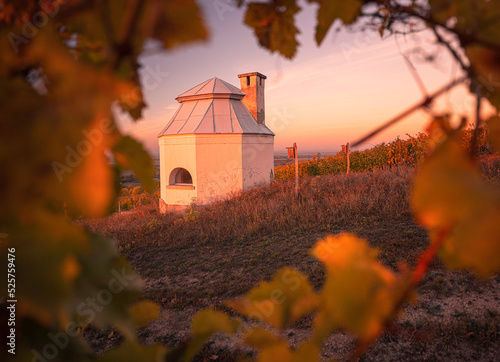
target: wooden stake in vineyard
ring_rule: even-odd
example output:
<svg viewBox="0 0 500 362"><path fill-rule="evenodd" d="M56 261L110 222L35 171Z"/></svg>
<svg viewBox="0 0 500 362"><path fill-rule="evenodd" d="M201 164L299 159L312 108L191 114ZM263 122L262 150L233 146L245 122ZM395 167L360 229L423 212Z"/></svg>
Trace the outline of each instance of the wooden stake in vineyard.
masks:
<svg viewBox="0 0 500 362"><path fill-rule="evenodd" d="M346 153L346 164L347 162L346 169L346 173L349 174L350 168L350 160L349 156L350 152L350 147L348 142L346 145L341 145L342 151L344 153Z"/></svg>
<svg viewBox="0 0 500 362"><path fill-rule="evenodd" d="M297 146L295 142L292 147L286 147L286 148L288 152L288 158L294 158L295 160L295 192L297 197L298 197L299 185L299 174L298 161Z"/></svg>

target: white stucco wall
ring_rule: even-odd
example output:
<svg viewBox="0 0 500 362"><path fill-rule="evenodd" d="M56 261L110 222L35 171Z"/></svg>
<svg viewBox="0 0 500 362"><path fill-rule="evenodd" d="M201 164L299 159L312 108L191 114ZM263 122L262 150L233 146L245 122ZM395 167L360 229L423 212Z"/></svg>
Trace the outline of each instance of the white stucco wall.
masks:
<svg viewBox="0 0 500 362"><path fill-rule="evenodd" d="M161 197L167 205L188 205L194 200L199 204L206 204L235 192L267 184L271 181L271 171L274 172L274 140L273 136L245 134L192 134L188 135L175 135L163 136L159 138L160 157L160 177ZM176 168L183 168L189 171L193 182L192 189L169 185L169 174Z"/></svg>
<svg viewBox="0 0 500 362"><path fill-rule="evenodd" d="M257 135L245 134L242 138L242 149L243 181L243 191L254 187L268 184L272 181L271 176L271 172L274 179L274 137L266 135Z"/></svg>
<svg viewBox="0 0 500 362"><path fill-rule="evenodd" d="M189 205L194 197L196 199L197 187L197 183L196 172L197 170L195 146L196 141L194 135L176 135L174 136L163 136L159 138L160 168L160 179L161 197L167 205ZM194 189L178 188L169 186L169 178L171 171L178 167L186 169L191 175Z"/></svg>
<svg viewBox="0 0 500 362"><path fill-rule="evenodd" d="M197 202L201 204L208 203L233 192L242 191L242 148L241 146L242 134L208 134L206 135L196 135L196 154L198 187L197 192Z"/></svg>

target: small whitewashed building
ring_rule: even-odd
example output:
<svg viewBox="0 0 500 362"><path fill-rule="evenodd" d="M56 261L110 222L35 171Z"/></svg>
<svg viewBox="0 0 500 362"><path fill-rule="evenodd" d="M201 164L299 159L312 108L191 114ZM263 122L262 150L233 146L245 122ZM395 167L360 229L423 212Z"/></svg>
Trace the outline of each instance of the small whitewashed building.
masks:
<svg viewBox="0 0 500 362"><path fill-rule="evenodd" d="M206 204L235 192L268 184L274 179L274 134L265 124L264 92L266 76L257 72L238 75L242 90L216 77L212 78L183 93L176 98L180 105L175 114L158 136L159 141L161 197L159 201L161 212L185 209L190 203Z"/></svg>

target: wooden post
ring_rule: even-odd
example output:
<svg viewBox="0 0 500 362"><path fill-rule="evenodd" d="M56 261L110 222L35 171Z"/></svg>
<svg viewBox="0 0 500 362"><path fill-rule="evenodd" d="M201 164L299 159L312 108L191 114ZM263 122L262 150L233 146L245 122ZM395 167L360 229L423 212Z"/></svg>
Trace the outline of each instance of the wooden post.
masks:
<svg viewBox="0 0 500 362"><path fill-rule="evenodd" d="M296 179L295 188L295 192L297 197L298 197L299 187L299 174L298 157L297 146L295 142L293 146L294 148L295 166L295 181Z"/></svg>
<svg viewBox="0 0 500 362"><path fill-rule="evenodd" d="M295 164L295 181L296 179L295 186L295 192L297 197L298 197L299 183L299 174L298 159L298 155L297 146L295 142L293 146L294 147L286 147L286 148L288 152L288 158L294 158Z"/></svg>
<svg viewBox="0 0 500 362"><path fill-rule="evenodd" d="M350 150L349 143L347 143L346 146L347 162L347 172L345 173L349 174L350 168L350 160L349 156Z"/></svg>
<svg viewBox="0 0 500 362"><path fill-rule="evenodd" d="M118 209L118 213L121 213L121 198L119 198Z"/></svg>

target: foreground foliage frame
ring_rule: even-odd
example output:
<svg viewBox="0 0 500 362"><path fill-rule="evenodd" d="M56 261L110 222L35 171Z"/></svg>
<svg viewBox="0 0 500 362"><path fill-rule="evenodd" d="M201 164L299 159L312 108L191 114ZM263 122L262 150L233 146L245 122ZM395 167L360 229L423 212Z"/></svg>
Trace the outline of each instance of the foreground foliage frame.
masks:
<svg viewBox="0 0 500 362"><path fill-rule="evenodd" d="M82 215L92 217L107 214L117 196L116 177L123 169L132 169L148 190L152 190L152 160L137 141L119 132L113 119L112 105L136 119L140 117L145 104L142 97L138 59L147 38L156 39L161 48L170 49L182 43L208 38L201 12L194 0L155 1L93 1L74 0L0 1L0 44L3 65L0 69L0 91L6 102L1 123L0 165L4 171L0 177L1 273L20 263L31 266L15 270L16 287L7 291L10 299L16 298L17 354L1 351L1 357L24 360L38 357L79 360L93 359L78 336L89 323L101 328L113 324L127 340L101 359L163 359L167 356L189 360L213 332L235 333L239 323L220 312L207 309L193 318L193 338L189 344L168 353L161 345L143 346L137 341L136 330L158 315L159 306L149 302L139 302L142 281L118 253L113 242L80 230L69 219ZM359 19L382 36L430 28L443 49L449 52L462 69L463 75L433 94L422 93L424 99L359 141L363 141L420 108L429 107L438 95L465 81L476 98L475 129L469 154L459 147L458 134L444 115L436 116L428 129L432 140L429 158L422 164L413 192L413 206L418 219L428 230L432 242L413 271L403 269L396 275L377 262L375 251L353 235L343 234L320 241L312 253L324 263L329 277L320 293L313 292L304 276L291 269L281 270L272 281L262 283L243 298L227 303L231 308L251 317L264 305L273 306L272 311L260 319L280 329L304 315L316 311L313 338L292 352L282 340L265 329L250 330L243 338L246 343L260 349L259 359L266 360L279 356L291 360L318 355L322 341L334 328L343 327L359 336L359 345L352 355L355 360L396 317L403 303L408 301L434 255L438 254L449 268L469 268L484 277L500 270L499 190L483 183L474 161L478 133L483 123L480 106L485 99L498 109L500 105L500 28L495 20L500 10L499 0L455 1L344 1L309 0L317 5L316 43L321 44L336 18L353 27ZM260 45L291 59L297 50L295 16L301 9L295 0L275 0L264 3L238 2L246 9L245 24L253 28ZM497 151L500 144L500 119L493 115L487 122L489 141ZM108 154L112 154L117 166L109 167ZM7 310L2 307L2 321L9 320ZM344 283L359 283L356 291ZM3 335L8 335L7 323L2 323Z"/></svg>

